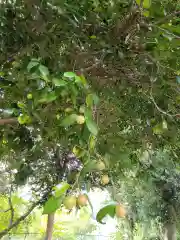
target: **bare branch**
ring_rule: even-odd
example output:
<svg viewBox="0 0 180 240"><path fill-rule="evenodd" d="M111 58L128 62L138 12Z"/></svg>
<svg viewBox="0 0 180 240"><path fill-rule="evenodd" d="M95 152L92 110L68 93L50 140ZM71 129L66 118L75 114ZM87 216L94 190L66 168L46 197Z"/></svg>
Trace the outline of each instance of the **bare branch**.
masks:
<svg viewBox="0 0 180 240"><path fill-rule="evenodd" d="M2 125L13 124L18 123L18 122L16 118L10 118L6 119L0 119L0 125Z"/></svg>
<svg viewBox="0 0 180 240"><path fill-rule="evenodd" d="M151 92L150 97L150 98L153 103L158 111L163 114L167 116L172 118L175 117L180 117L180 113L176 114L171 114L165 111L158 106Z"/></svg>

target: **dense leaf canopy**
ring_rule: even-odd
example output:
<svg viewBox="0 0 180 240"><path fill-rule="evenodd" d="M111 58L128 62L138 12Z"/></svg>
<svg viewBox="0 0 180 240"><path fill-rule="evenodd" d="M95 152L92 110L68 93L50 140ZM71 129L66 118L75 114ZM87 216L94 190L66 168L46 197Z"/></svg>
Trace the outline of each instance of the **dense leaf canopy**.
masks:
<svg viewBox="0 0 180 240"><path fill-rule="evenodd" d="M180 115L180 51L179 47L180 35L180 1L156 0L133 1L117 0L94 0L88 1L84 0L74 1L69 0L57 1L30 0L22 1L17 0L11 2L1 1L0 16L1 23L0 30L1 41L0 48L0 123L2 179L8 175L8 183L15 192L17 186L27 183L31 185L33 194L37 197L43 197L43 204L53 187L61 181L67 180L72 186L71 190L92 186L101 186L101 175L105 173L110 175L109 186L122 189L121 200L126 199L132 206L136 206L137 214L140 220L143 215L138 207L139 200L144 199L146 215L152 217L157 216L161 205L161 198L160 189L165 182L170 182L179 189L179 173ZM102 171L97 171L97 161L104 162L107 167ZM147 204L153 207L154 212L148 212ZM8 190L2 188L2 192L7 194ZM145 196L149 192L149 197Z"/></svg>

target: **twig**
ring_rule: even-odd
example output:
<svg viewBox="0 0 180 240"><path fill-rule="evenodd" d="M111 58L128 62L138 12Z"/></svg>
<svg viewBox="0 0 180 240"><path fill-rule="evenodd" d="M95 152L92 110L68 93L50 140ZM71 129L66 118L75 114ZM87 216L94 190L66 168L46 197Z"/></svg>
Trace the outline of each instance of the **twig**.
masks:
<svg viewBox="0 0 180 240"><path fill-rule="evenodd" d="M100 64L102 64L104 59L106 55L105 51L100 58L100 59L95 62L95 63L88 67L84 68L81 69L82 74L83 72L87 72L93 69L94 68L95 68Z"/></svg>
<svg viewBox="0 0 180 240"><path fill-rule="evenodd" d="M151 91L150 96L150 98L153 103L158 111L163 114L172 118L175 117L180 117L180 113L176 114L171 114L165 111L159 107L155 101L154 97L153 96Z"/></svg>
<svg viewBox="0 0 180 240"><path fill-rule="evenodd" d="M177 12L174 12L166 16L162 19L161 19L154 23L157 24L162 24L168 20L169 20L176 16L180 15L180 11L175 11Z"/></svg>
<svg viewBox="0 0 180 240"><path fill-rule="evenodd" d="M168 34L177 39L180 39L180 36L173 34L175 33L170 32L167 30L161 27L154 25L152 26L158 28Z"/></svg>
<svg viewBox="0 0 180 240"><path fill-rule="evenodd" d="M0 119L0 125L6 125L11 124L18 123L17 118L9 118L7 119Z"/></svg>
<svg viewBox="0 0 180 240"><path fill-rule="evenodd" d="M0 213L5 213L11 210L11 208L9 208L5 210L0 210Z"/></svg>

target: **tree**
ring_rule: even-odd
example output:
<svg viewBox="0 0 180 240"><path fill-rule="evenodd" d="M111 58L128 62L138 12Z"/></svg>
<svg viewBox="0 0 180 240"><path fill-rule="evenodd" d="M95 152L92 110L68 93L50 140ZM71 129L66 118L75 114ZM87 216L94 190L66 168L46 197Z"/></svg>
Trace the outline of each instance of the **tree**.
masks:
<svg viewBox="0 0 180 240"><path fill-rule="evenodd" d="M131 205L137 208L137 204L141 198L140 189L145 193L150 192L155 196L158 188L163 191L156 200L146 199L146 203L155 204L153 214L149 213L149 217L159 216L160 206L163 201L165 210L170 207L177 208L178 204L178 197L174 198L177 194L172 194L175 185L178 194L179 127L179 28L178 28L180 9L178 1L157 0L149 1L86 1L82 0L77 3L69 0L63 1L26 1L22 2L17 0L12 3L1 2L1 35L2 43L0 48L1 54L1 117L0 121L1 129L1 159L6 172L10 172L10 182L13 189L27 182L32 186L32 190L38 200L36 204L45 204L47 199L51 199L52 188L62 181L67 181L72 186L71 191L86 185L101 186L101 174L110 174L111 182L117 189L124 184L127 192L131 192L131 188L123 182L141 185L134 193L135 197ZM106 166L102 171L97 171L97 161L103 161ZM163 195L167 183L174 184L167 190L171 193L168 198ZM173 217L169 211L169 216L162 215L163 223ZM13 169L18 170L14 175ZM130 180L133 175L134 183ZM59 195L66 194L66 190ZM137 213L139 221L142 220Z"/></svg>

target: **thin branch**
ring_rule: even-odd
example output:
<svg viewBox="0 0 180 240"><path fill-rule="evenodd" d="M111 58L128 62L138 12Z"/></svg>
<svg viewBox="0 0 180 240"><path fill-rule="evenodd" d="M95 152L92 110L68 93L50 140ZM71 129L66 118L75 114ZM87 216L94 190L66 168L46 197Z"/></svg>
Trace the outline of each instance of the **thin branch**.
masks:
<svg viewBox="0 0 180 240"><path fill-rule="evenodd" d="M163 31L169 35L170 35L176 39L180 39L180 36L177 35L171 32L170 32L167 30L161 27L154 25L152 25L152 26L157 28Z"/></svg>
<svg viewBox="0 0 180 240"><path fill-rule="evenodd" d="M27 212L16 220L13 224L2 231L0 233L0 239L6 235L6 233L7 235L9 231L16 227L23 221L27 218L37 205L40 204L40 203L44 197L44 195L41 199L34 203L32 205Z"/></svg>
<svg viewBox="0 0 180 240"><path fill-rule="evenodd" d="M158 111L163 114L167 116L172 118L175 117L180 117L180 113L176 114L171 114L165 111L158 106L152 94L152 91L150 94L150 98L153 103Z"/></svg>
<svg viewBox="0 0 180 240"><path fill-rule="evenodd" d="M0 213L5 213L11 210L11 208L9 208L5 210L0 210Z"/></svg>
<svg viewBox="0 0 180 240"><path fill-rule="evenodd" d="M154 23L157 24L159 24L157 25L162 24L171 19L177 16L180 16L180 11L175 11L177 12L174 12L157 21L157 22Z"/></svg>
<svg viewBox="0 0 180 240"><path fill-rule="evenodd" d="M6 119L0 119L0 125L5 125L18 123L17 118L10 118Z"/></svg>

